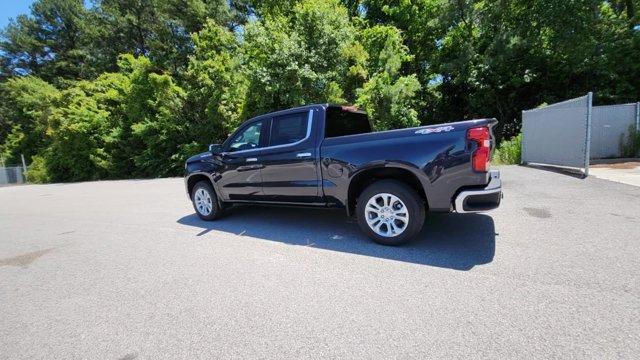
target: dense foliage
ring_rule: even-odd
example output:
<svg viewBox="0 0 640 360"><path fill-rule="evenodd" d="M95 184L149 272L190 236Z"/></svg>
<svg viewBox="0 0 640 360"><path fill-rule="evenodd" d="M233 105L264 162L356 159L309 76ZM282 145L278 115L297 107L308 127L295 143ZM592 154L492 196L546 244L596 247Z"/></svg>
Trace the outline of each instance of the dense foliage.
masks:
<svg viewBox="0 0 640 360"><path fill-rule="evenodd" d="M501 120L496 135L507 140L519 132L521 110L595 91L599 103L636 101L640 96L640 0L162 0L36 0L30 14L18 16L2 32L0 40L0 153L5 163L18 163L22 153L31 165L31 181L58 181L179 175L187 155L206 149L206 144L224 139L241 121L257 114L303 104L324 102L356 104L370 114L373 127L379 130L480 117L495 117Z"/></svg>
<svg viewBox="0 0 640 360"><path fill-rule="evenodd" d="M492 156L492 162L495 164L521 164L521 156L522 134L519 134L508 140L502 141L499 146L495 150Z"/></svg>

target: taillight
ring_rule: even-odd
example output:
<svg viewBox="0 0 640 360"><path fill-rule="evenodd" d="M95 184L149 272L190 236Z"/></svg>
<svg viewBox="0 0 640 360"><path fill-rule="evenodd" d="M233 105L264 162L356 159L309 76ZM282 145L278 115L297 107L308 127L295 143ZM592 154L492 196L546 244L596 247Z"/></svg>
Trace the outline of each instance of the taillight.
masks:
<svg viewBox="0 0 640 360"><path fill-rule="evenodd" d="M478 146L472 156L472 166L474 171L481 172L485 172L489 171L490 163L490 132L488 127L476 127L468 130L467 135L467 139L476 142Z"/></svg>

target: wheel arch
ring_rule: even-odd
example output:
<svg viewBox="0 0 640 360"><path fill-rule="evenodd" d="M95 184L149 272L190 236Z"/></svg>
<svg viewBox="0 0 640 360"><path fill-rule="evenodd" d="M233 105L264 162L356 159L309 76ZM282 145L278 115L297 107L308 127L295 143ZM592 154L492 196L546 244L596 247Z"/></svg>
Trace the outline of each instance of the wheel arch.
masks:
<svg viewBox="0 0 640 360"><path fill-rule="evenodd" d="M192 191L195 185L196 184L201 181L205 181L209 182L212 187L216 192L215 187L213 182L208 174L201 172L194 172L196 173L189 174L186 179L185 184L187 193L190 198L191 198Z"/></svg>
<svg viewBox="0 0 640 360"><path fill-rule="evenodd" d="M421 198L425 205L425 208L428 209L428 198L423 185L419 178L413 171L401 166L390 166L381 166L364 169L358 172L354 175L349 183L346 208L348 216L350 216L355 213L356 202L358 197L368 186L377 181L382 180L395 180L405 184L412 188Z"/></svg>

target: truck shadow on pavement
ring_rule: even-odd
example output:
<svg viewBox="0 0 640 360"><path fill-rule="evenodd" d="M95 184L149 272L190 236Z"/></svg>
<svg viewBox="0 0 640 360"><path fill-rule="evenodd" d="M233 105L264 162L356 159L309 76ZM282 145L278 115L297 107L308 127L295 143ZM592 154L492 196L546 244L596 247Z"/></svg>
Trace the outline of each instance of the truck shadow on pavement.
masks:
<svg viewBox="0 0 640 360"><path fill-rule="evenodd" d="M227 215L218 220L210 222L201 220L194 214L185 216L176 221L180 224L201 229L195 236L208 236L212 232L220 232L300 246L307 246L322 249L432 266L467 271L478 265L490 263L493 259L495 251L495 232L494 221L490 216L479 214L428 214L422 232L411 242L399 247L382 246L374 243L361 233L355 220L347 218L343 210L288 208L268 207L251 205L234 207L229 210Z"/></svg>

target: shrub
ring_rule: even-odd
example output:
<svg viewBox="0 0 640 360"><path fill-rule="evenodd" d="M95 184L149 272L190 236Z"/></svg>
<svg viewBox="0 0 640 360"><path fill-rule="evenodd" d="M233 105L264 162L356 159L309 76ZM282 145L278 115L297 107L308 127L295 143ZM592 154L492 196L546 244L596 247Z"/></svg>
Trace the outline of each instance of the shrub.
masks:
<svg viewBox="0 0 640 360"><path fill-rule="evenodd" d="M507 141L503 141L495 151L492 159L495 164L519 164L521 161L521 148L522 134L518 134L518 135Z"/></svg>
<svg viewBox="0 0 640 360"><path fill-rule="evenodd" d="M622 135L621 138L620 144L621 148L622 156L626 158L630 158L640 156L640 132L636 130L635 125L631 125L628 129L628 132L626 140Z"/></svg>
<svg viewBox="0 0 640 360"><path fill-rule="evenodd" d="M36 155L31 158L32 162L28 168L26 175L28 182L33 183L46 183L50 181L50 178L47 171L46 166L45 160L42 156Z"/></svg>

